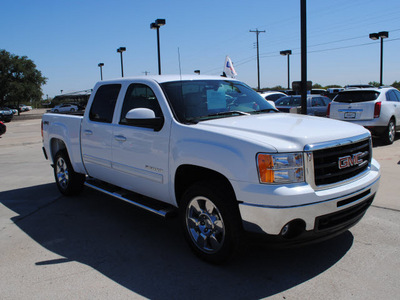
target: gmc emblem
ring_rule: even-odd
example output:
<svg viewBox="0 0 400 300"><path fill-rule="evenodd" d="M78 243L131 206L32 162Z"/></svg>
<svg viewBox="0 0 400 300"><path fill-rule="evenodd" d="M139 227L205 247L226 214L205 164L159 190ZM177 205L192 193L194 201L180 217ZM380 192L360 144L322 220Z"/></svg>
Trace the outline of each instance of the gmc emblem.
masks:
<svg viewBox="0 0 400 300"><path fill-rule="evenodd" d="M361 164L363 161L363 159L359 157L361 157L363 153L361 152L351 155L338 158L338 165L339 169L342 169L347 168L352 166Z"/></svg>

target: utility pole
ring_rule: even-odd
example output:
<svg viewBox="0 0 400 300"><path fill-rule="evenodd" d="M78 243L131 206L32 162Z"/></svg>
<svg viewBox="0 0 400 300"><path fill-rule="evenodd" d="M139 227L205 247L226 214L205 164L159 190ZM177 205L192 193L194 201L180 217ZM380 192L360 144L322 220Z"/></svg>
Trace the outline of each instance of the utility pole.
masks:
<svg viewBox="0 0 400 300"><path fill-rule="evenodd" d="M307 38L306 5L306 0L300 0L301 20L301 114L307 115Z"/></svg>
<svg viewBox="0 0 400 300"><path fill-rule="evenodd" d="M258 81L258 90L260 90L260 77L259 60L259 35L260 33L264 33L267 31L261 31L257 29L255 30L249 30L249 32L256 33L257 53L257 65Z"/></svg>

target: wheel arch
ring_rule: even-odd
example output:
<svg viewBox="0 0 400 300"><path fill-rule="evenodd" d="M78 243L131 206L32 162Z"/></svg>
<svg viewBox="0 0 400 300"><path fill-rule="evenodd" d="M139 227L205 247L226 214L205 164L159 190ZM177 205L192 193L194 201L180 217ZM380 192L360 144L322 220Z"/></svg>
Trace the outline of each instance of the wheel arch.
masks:
<svg viewBox="0 0 400 300"><path fill-rule="evenodd" d="M229 198L236 201L236 196L232 185L226 176L216 171L206 168L200 166L192 165L180 165L175 174L174 186L176 202L179 208L182 196L187 188L193 184L197 182L206 181L210 181L222 184L226 187L230 194Z"/></svg>
<svg viewBox="0 0 400 300"><path fill-rule="evenodd" d="M54 159L57 153L61 150L66 150L68 155L68 150L65 143L60 139L56 138L52 138L50 142L50 152L51 158L54 164Z"/></svg>

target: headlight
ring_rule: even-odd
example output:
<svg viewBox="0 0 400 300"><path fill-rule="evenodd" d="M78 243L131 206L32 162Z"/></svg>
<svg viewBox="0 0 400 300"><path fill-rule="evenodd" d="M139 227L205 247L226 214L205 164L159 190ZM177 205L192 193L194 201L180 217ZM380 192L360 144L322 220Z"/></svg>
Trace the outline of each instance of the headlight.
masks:
<svg viewBox="0 0 400 300"><path fill-rule="evenodd" d="M303 154L301 153L270 154L261 153L257 155L257 162L259 177L261 183L270 183L274 184L289 183L296 183L304 181L304 173Z"/></svg>

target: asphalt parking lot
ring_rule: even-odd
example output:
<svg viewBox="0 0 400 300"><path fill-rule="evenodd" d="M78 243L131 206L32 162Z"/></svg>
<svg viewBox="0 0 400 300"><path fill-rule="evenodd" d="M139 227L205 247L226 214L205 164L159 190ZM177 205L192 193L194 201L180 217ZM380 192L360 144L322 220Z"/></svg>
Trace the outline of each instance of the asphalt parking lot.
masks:
<svg viewBox="0 0 400 300"><path fill-rule="evenodd" d="M400 299L400 133L393 145L385 146L374 140L374 157L381 163L382 173L380 189L374 202L360 223L342 235L326 242L299 248L279 250L270 249L262 244L251 244L239 258L224 266L213 266L198 260L185 244L176 219L166 220L87 188L81 195L69 198L62 196L56 188L49 162L45 160L41 148L40 121L37 117L43 111L33 111L24 118L16 119L7 124L7 133L0 137L0 299L226 299Z"/></svg>

